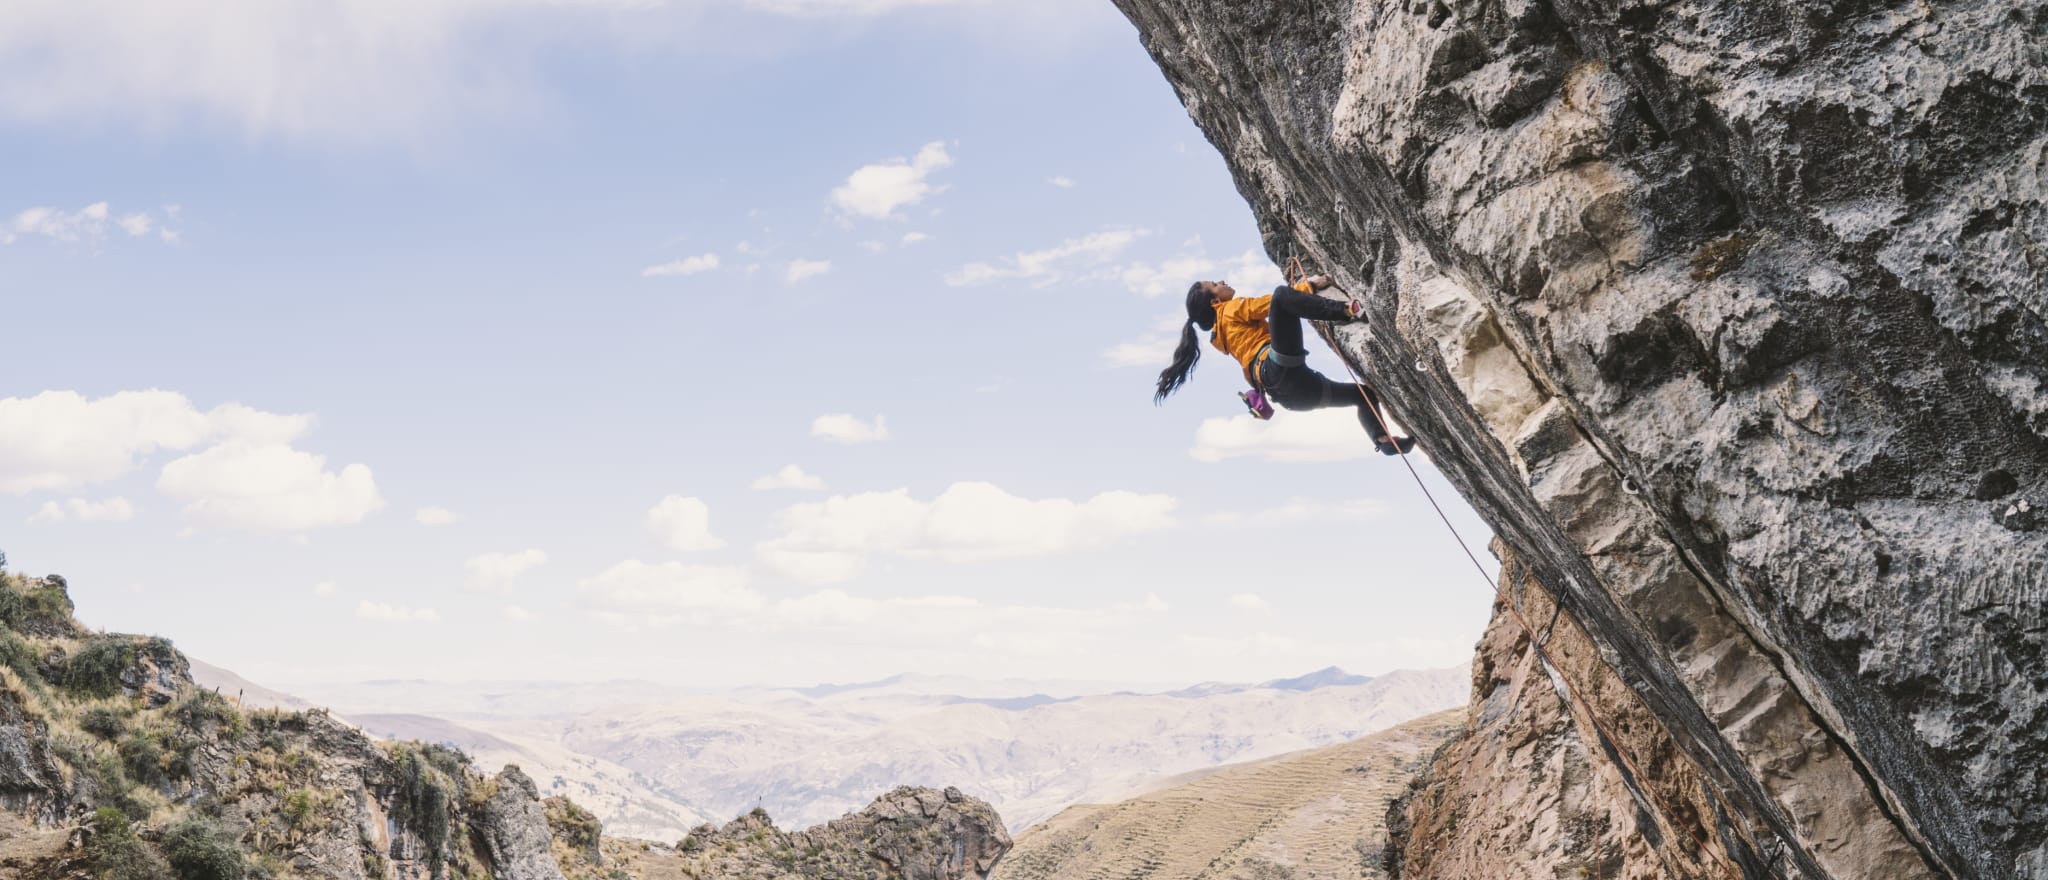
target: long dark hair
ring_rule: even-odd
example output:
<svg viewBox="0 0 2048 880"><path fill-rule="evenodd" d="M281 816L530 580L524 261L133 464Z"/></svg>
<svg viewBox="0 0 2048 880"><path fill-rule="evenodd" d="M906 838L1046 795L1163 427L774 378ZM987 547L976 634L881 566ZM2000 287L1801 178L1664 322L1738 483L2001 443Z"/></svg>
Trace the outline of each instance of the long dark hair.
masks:
<svg viewBox="0 0 2048 880"><path fill-rule="evenodd" d="M1195 331L1197 326L1206 331L1213 328L1216 320L1214 300L1202 282L1196 282L1189 288L1186 298L1187 323L1183 325L1180 341L1174 353L1172 362L1159 376L1154 398L1156 404L1160 403L1186 383L1192 372L1200 355L1200 344Z"/></svg>

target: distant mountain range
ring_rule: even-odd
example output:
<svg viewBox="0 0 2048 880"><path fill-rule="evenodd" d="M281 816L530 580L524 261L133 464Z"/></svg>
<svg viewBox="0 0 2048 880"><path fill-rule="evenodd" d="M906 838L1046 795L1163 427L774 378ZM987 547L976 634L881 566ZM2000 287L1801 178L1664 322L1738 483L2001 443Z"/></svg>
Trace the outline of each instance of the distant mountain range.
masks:
<svg viewBox="0 0 2048 880"><path fill-rule="evenodd" d="M458 746L488 767L517 762L549 794L568 794L606 821L607 833L672 841L701 821L723 822L758 805L790 828L829 820L898 785L954 785L993 804L1011 829L1021 829L1074 803L1116 800L1178 774L1355 739L1421 715L1464 704L1467 670L1396 671L1376 678L1332 668L1259 683L1210 682L1179 688L1143 683L1009 680L914 674L853 683L715 690L630 681L596 683L387 681L289 688L293 696L258 687L222 670L195 664L196 677L255 695L318 702L379 736L413 738Z"/></svg>

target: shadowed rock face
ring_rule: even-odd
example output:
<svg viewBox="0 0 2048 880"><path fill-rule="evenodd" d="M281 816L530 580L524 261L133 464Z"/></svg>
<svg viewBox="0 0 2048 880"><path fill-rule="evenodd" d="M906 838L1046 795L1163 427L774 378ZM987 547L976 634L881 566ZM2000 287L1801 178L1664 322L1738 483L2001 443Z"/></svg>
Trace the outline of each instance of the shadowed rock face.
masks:
<svg viewBox="0 0 2048 880"><path fill-rule="evenodd" d="M1370 326L1342 328L1334 340L1596 649L1697 777L1719 856L1750 876L2048 878L2048 516L2048 184L2048 3L1999 0L1930 3L1571 0L1117 0L1194 118L1225 156L1276 257L1297 253L1369 303Z"/></svg>

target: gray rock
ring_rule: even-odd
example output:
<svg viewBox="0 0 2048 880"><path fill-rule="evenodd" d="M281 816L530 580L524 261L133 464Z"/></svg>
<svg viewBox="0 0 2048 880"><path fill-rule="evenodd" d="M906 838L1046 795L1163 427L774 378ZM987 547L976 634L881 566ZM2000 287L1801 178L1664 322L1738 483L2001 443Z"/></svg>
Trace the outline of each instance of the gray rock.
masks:
<svg viewBox="0 0 2048 880"><path fill-rule="evenodd" d="M483 837L493 875L501 880L564 880L551 850L552 838L545 808L540 800L536 784L515 765L507 765L494 780L494 790L484 802L476 824Z"/></svg>
<svg viewBox="0 0 2048 880"><path fill-rule="evenodd" d="M1341 328L1333 338L1450 479L1576 621L1732 817L1730 850L1777 851L1769 872L1786 876L2048 878L2048 536L2031 515L2048 483L2048 8L2040 0L1803 4L1692 0L1445 0L1117 0L1195 120L1223 153L1275 256L1298 252L1368 303L1368 326Z"/></svg>

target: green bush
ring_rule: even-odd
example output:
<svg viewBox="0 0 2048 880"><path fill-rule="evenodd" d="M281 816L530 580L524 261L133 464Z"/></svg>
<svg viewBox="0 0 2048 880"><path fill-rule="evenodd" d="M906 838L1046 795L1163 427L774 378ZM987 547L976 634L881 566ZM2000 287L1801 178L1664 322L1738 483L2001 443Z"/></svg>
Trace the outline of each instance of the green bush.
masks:
<svg viewBox="0 0 2048 880"><path fill-rule="evenodd" d="M134 733L120 742L118 749L123 767L134 781L150 787L159 787L169 782L189 777L192 769L192 758L200 743L198 739L181 732L160 732L144 731Z"/></svg>
<svg viewBox="0 0 2048 880"><path fill-rule="evenodd" d="M48 691L41 667L42 656L35 644L3 624L0 624L0 667L12 669L30 691L40 695ZM5 590L0 588L0 594L5 594Z"/></svg>
<svg viewBox="0 0 2048 880"><path fill-rule="evenodd" d="M96 698L111 697L122 692L121 674L136 664L138 654L134 641L124 636L103 635L95 636L65 661L59 684L73 693Z"/></svg>
<svg viewBox="0 0 2048 880"><path fill-rule="evenodd" d="M85 847L87 859L99 880L173 880L171 866L135 836L126 815L119 808L103 807L95 814L95 830Z"/></svg>
<svg viewBox="0 0 2048 880"><path fill-rule="evenodd" d="M246 729L246 723L241 714L226 698L210 690L195 690L175 707L172 714L183 727L195 731L203 731L210 726L225 727L238 734Z"/></svg>
<svg viewBox="0 0 2048 880"><path fill-rule="evenodd" d="M439 865L450 835L450 803L454 800L451 790L454 784L429 761L438 747L428 746L426 758L407 747L399 747L394 756L396 783L393 800L394 818L402 825L420 838L427 852L430 864Z"/></svg>
<svg viewBox="0 0 2048 880"><path fill-rule="evenodd" d="M114 708L101 706L89 709L80 716L80 728L102 739L110 741L119 739L126 731L126 722L129 713Z"/></svg>
<svg viewBox="0 0 2048 880"><path fill-rule="evenodd" d="M0 588L0 622L18 631L55 633L72 631L75 627L72 615L74 607L64 587L16 578Z"/></svg>
<svg viewBox="0 0 2048 880"><path fill-rule="evenodd" d="M194 816L184 819L170 827L163 835L162 846L170 864L180 880L244 880L247 872L243 854L236 837L217 821Z"/></svg>

